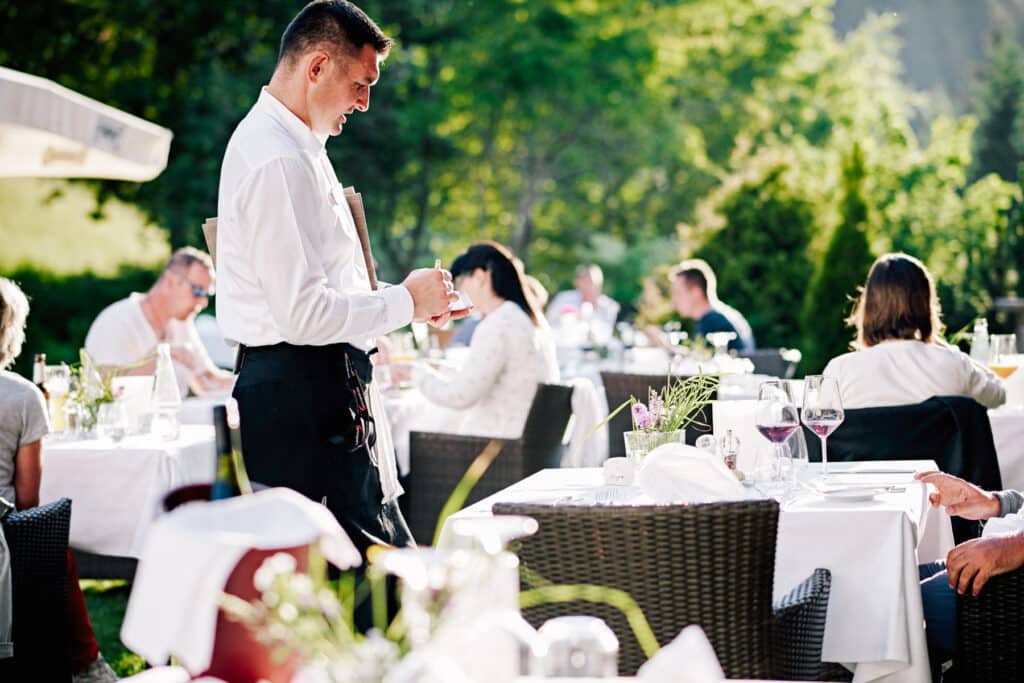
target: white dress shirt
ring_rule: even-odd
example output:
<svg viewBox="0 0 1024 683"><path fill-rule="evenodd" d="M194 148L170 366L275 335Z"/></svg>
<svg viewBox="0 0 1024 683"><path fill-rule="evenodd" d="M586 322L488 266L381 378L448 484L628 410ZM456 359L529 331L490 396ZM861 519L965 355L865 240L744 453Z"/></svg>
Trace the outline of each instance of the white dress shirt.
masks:
<svg viewBox="0 0 1024 683"><path fill-rule="evenodd" d="M558 382L559 374L553 340L546 324L536 328L527 314L515 303L506 301L484 318L476 328L464 363L457 373L442 373L425 368L417 371L417 382L422 393L428 400L458 411L458 419L451 430L456 433L511 438L518 438L522 433L538 384Z"/></svg>
<svg viewBox="0 0 1024 683"><path fill-rule="evenodd" d="M829 362L822 374L837 378L843 407L847 409L917 404L935 396L963 396L972 398L988 408L999 407L1005 400L1005 387L996 375L955 348L912 340L892 340L836 357Z"/></svg>
<svg viewBox="0 0 1024 683"><path fill-rule="evenodd" d="M218 283L217 318L226 340L255 346L283 343L317 346L346 342L365 348L371 339L410 323L413 312L413 300L405 287L391 287L372 292L354 221L324 147L326 139L315 134L264 87L257 102L236 129L227 146L221 172L218 205L217 263Z"/></svg>

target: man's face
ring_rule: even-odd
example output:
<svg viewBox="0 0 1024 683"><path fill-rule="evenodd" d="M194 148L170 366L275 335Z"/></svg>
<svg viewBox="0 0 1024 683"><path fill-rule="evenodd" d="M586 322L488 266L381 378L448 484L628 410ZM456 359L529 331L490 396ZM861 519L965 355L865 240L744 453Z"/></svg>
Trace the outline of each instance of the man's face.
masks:
<svg viewBox="0 0 1024 683"><path fill-rule="evenodd" d="M680 276L672 277L671 286L671 296L674 307L680 316L687 318L693 317L692 313L696 302L699 299L700 291L699 287L689 285L686 279Z"/></svg>
<svg viewBox="0 0 1024 683"><path fill-rule="evenodd" d="M170 271L170 280L169 284L172 294L172 312L175 319L184 320L199 312L207 306L209 296L213 294L214 280L212 275L206 267L200 263L191 263L186 272Z"/></svg>
<svg viewBox="0 0 1024 683"><path fill-rule="evenodd" d="M366 112L369 106L370 89L379 79L379 55L370 44L364 44L356 57L350 57L340 52L330 55L313 69L319 69L309 91L310 102L309 106L310 126L314 133L333 136L340 134L348 116L355 110Z"/></svg>
<svg viewBox="0 0 1024 683"><path fill-rule="evenodd" d="M600 295L600 291L594 282L589 272L585 271L578 275L574 283L577 290L582 294L584 299L591 299L596 298Z"/></svg>

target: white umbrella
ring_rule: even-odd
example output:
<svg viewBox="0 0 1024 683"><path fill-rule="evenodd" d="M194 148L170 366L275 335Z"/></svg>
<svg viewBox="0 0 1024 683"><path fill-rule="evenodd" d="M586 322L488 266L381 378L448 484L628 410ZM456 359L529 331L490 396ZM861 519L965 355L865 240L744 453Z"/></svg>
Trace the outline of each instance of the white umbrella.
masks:
<svg viewBox="0 0 1024 683"><path fill-rule="evenodd" d="M166 129L79 94L46 79L0 67L0 177L53 177L68 178L83 177L146 181L153 179L166 167L172 132Z"/></svg>

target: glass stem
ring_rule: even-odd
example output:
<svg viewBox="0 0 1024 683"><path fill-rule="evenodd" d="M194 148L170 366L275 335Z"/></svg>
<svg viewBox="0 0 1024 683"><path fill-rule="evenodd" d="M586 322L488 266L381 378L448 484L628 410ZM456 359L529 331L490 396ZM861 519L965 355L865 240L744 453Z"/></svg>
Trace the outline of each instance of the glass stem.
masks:
<svg viewBox="0 0 1024 683"><path fill-rule="evenodd" d="M822 475L824 479L828 477L827 443L827 436L820 436L821 444L822 466Z"/></svg>

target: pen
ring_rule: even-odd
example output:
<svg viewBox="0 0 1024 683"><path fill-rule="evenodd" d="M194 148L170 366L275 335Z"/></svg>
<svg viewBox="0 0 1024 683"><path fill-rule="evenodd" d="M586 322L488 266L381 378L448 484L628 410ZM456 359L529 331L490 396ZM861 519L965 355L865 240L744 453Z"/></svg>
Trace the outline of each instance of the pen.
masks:
<svg viewBox="0 0 1024 683"><path fill-rule="evenodd" d="M442 267L442 262L440 258L436 259L435 260L434 268L440 270Z"/></svg>

